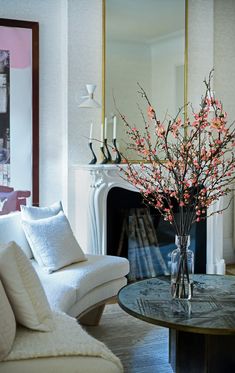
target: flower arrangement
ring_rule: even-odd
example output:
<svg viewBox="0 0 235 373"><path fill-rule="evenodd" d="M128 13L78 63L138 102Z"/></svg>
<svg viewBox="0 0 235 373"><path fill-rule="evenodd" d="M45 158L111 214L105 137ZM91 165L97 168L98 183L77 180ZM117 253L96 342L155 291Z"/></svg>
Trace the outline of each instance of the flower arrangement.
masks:
<svg viewBox="0 0 235 373"><path fill-rule="evenodd" d="M211 70L208 80L204 79L205 87L205 93L202 97L199 112L192 111L192 122L188 118L183 121L181 117L186 107L180 108L176 116L168 119L167 114L162 122L157 117L157 112L151 104L144 89L139 85L141 95L147 102L147 119L145 113L140 109L144 124L144 128L142 130L130 125L125 116L119 113L127 128L127 133L130 138L129 149L135 150L140 158L140 168L124 157L127 167L121 167L125 179L136 187L142 195L145 202L156 209L164 219L172 225L177 236L176 241L178 248L171 253L171 287L173 297L191 299L193 291L193 283L192 279L193 269L193 253L188 248L190 230L193 224L199 222L209 216L208 207L225 195L230 193L235 177L234 151L235 141L235 132L234 123L228 126L226 113L221 102L213 96L211 88L212 71ZM214 209L214 213L221 213L227 206L219 210ZM174 213L174 201L177 201L177 213Z"/></svg>
<svg viewBox="0 0 235 373"><path fill-rule="evenodd" d="M235 142L235 132L234 123L227 125L227 114L224 110L221 102L213 96L211 89L212 70L209 75L208 80L204 80L206 93L202 96L199 113L192 110L193 119L190 123L188 117L184 122L181 117L185 107L180 108L176 116L168 119L167 114L162 122L157 117L157 112L152 106L144 89L139 85L141 95L147 102L147 119L140 108L144 126L142 130L130 125L125 116L119 112L121 117L127 128L127 133L130 138L129 149L135 150L140 158L141 173L136 165L123 156L127 167L121 167L125 179L137 188L148 205L152 206L173 226L177 236L188 235L192 224L208 217L208 207L221 197L227 195L232 189L232 184L235 178L234 150ZM177 201L179 208L178 219L173 211L172 199ZM214 212L219 213L229 206Z"/></svg>

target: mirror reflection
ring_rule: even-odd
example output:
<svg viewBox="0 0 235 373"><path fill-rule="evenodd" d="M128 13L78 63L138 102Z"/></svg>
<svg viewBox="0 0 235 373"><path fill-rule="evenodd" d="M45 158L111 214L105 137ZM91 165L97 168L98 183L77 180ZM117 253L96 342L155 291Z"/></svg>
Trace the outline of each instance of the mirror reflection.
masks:
<svg viewBox="0 0 235 373"><path fill-rule="evenodd" d="M128 118L130 123L138 128L144 125L136 103L143 105L143 101L138 94L137 82L143 87L157 113L159 119L163 120L166 112L173 116L177 113L179 107L184 105L184 60L185 38L185 0L104 0L106 9L105 20L105 104L104 116L107 118L108 138L112 139L113 123L113 117L116 113L113 97L119 110ZM126 152L125 127L117 116L117 141L120 151L131 159L135 159L135 155Z"/></svg>

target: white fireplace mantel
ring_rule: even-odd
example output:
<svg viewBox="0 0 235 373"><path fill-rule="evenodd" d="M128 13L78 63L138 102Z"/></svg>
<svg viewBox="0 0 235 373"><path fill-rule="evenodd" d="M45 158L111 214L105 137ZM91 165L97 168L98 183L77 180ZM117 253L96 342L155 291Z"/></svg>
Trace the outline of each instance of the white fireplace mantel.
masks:
<svg viewBox="0 0 235 373"><path fill-rule="evenodd" d="M96 254L107 254L107 211L106 206L108 193L114 187L118 187L137 192L136 188L126 181L120 175L121 173L118 165L110 164L98 164L96 165L77 165L73 166L75 185L75 234L79 243L85 252ZM225 270L225 263L223 257L223 214L215 214L207 220L207 273L211 273L224 274ZM222 201L220 201L209 211L217 210Z"/></svg>

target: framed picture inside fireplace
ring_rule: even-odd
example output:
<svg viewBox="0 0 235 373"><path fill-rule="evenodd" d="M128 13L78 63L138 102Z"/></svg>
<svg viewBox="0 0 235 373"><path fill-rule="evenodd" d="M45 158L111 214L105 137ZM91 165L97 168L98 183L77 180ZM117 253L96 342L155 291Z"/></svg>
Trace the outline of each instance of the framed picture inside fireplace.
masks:
<svg viewBox="0 0 235 373"><path fill-rule="evenodd" d="M0 18L0 214L8 213L18 209L20 204L25 204L27 199L27 204L39 205L39 24L35 22ZM6 208L11 192L17 192L17 203L12 203L10 207Z"/></svg>

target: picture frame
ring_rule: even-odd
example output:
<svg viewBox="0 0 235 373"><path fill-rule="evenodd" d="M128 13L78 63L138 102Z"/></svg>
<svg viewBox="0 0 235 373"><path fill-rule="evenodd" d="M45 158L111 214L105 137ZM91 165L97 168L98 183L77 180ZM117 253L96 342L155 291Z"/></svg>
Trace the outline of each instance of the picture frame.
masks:
<svg viewBox="0 0 235 373"><path fill-rule="evenodd" d="M21 202L36 206L39 206L39 26L38 22L9 19L0 18L0 214L4 214L4 204L7 200L7 194L13 191L24 192L22 196L18 193L18 197L22 198ZM6 211L6 213L20 209L18 206Z"/></svg>

